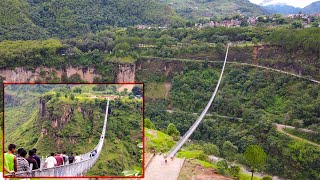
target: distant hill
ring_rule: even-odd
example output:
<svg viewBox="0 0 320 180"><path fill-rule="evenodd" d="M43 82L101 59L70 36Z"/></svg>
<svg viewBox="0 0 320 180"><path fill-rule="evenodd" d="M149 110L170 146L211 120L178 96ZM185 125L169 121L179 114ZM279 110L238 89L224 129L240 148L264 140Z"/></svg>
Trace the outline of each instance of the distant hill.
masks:
<svg viewBox="0 0 320 180"><path fill-rule="evenodd" d="M310 14L320 13L320 1L319 1L312 3L304 8L303 7L302 12Z"/></svg>
<svg viewBox="0 0 320 180"><path fill-rule="evenodd" d="M303 8L297 8L289 5L283 4L273 4L275 5L271 5L263 6L263 8L270 14L281 14L285 15L290 14L295 14L299 13L302 9Z"/></svg>
<svg viewBox="0 0 320 180"><path fill-rule="evenodd" d="M248 16L260 15L266 13L264 9L257 5L252 3L248 0L159 0L162 2L167 4L174 9L175 9L178 14L188 19L196 20L198 19L214 17L220 17L218 18L233 16L231 15L242 14Z"/></svg>
<svg viewBox="0 0 320 180"><path fill-rule="evenodd" d="M35 0L1 0L0 5L0 36L5 35L5 37L0 38L0 40L7 39L38 39L47 36L47 33L50 36L63 38L66 37L72 37L90 32L94 32L108 25L115 26L131 26L139 24L166 24L168 23L182 20L169 6L159 3L155 0L143 1L145 0L110 0L106 1L96 0L66 0L62 1L50 0L43 1Z"/></svg>

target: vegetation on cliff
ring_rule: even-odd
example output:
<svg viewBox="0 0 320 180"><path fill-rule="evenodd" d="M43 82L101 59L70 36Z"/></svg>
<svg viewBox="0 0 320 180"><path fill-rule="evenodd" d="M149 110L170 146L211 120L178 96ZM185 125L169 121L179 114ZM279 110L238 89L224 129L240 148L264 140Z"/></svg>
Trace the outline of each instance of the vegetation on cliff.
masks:
<svg viewBox="0 0 320 180"><path fill-rule="evenodd" d="M145 30L140 30L130 27L126 29L116 28L109 28L96 34L87 34L80 37L61 40L55 39L31 41L6 41L0 42L0 68L13 68L23 66L30 68L35 68L40 66L53 67L60 69L70 66L95 67L104 79L98 79L95 81L114 81L116 74L116 64L133 64L138 60L152 57L171 58L188 59L215 60L223 58L225 46L223 44L229 42L233 42L229 56L232 61L249 63L261 65L292 72L317 79L320 78L317 70L320 66L318 61L319 57L318 28L299 29L277 28L274 29L257 27L253 28L227 28L221 27L197 29L171 29L163 31L159 29ZM60 82L54 76L45 81L54 82ZM62 82L75 82L80 80L74 78L70 80L63 79Z"/></svg>

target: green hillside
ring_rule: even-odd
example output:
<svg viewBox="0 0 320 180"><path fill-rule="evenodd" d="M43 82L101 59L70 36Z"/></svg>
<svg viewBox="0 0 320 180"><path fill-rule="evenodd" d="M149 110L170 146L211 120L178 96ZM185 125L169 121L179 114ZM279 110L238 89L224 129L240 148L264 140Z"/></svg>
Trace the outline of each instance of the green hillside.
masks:
<svg viewBox="0 0 320 180"><path fill-rule="evenodd" d="M28 109L27 103L16 106L9 109L17 114L24 114L29 118L19 125L17 118L14 118L16 124L9 122L11 118L10 114L6 114L5 119L5 143L6 147L10 143L14 143L19 147L23 147L26 149L37 148L40 156L47 156L50 152L65 151L68 153L86 153L92 150L97 144L101 134L104 119L105 115L106 99L93 99L86 93L77 93L76 87L71 87L70 91L66 88L59 89L45 93L39 97L32 97L38 100L37 105L30 114L25 114L25 111L20 111L21 106ZM110 101L110 118L109 116L105 141L103 150L99 159L92 169L87 173L90 175L122 175L122 171L134 169L136 167L141 167L141 150L138 145L142 140L142 114L141 110L142 106L142 101L137 99L131 99L126 97ZM10 127L10 131L6 130ZM14 128L9 126L15 126Z"/></svg>
<svg viewBox="0 0 320 180"><path fill-rule="evenodd" d="M242 14L248 16L260 15L265 13L263 9L259 6L252 3L248 0L160 0L163 2L169 4L169 6L176 10L178 14L188 19L196 20L197 19L217 17L220 18L228 17L233 15Z"/></svg>
<svg viewBox="0 0 320 180"><path fill-rule="evenodd" d="M174 13L168 6L158 3L153 0L149 1L137 0L112 0L108 1L94 0L48 0L44 1L30 0L15 0L13 1L5 0L0 2L0 9L1 15L0 21L1 25L0 32L0 41L6 39L41 39L47 37L46 32L48 32L49 37L72 37L101 30L105 28L105 26L132 26L140 24L156 24L163 25L183 20Z"/></svg>
<svg viewBox="0 0 320 180"><path fill-rule="evenodd" d="M34 24L34 23L30 18L30 7L26 2L25 0L1 0L0 3L0 41L7 39L22 39L20 40L32 39L36 38L39 39L47 37L46 32L44 29Z"/></svg>

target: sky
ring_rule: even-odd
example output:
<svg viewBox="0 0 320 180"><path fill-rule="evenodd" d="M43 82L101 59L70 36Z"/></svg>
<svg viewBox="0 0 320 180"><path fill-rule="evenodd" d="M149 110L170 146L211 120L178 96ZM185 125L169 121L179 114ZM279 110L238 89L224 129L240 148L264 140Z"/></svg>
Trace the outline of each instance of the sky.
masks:
<svg viewBox="0 0 320 180"><path fill-rule="evenodd" d="M252 2L256 4L260 4L263 3L263 5L267 5L274 4L283 3L296 7L300 7L302 8L312 3L313 2L320 1L318 0L249 0Z"/></svg>

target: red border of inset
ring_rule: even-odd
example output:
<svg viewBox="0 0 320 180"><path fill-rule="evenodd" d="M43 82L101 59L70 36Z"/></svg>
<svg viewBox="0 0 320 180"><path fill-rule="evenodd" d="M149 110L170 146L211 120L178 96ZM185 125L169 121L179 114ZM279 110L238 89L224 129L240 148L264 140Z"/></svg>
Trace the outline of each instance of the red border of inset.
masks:
<svg viewBox="0 0 320 180"><path fill-rule="evenodd" d="M65 179L72 178L137 178L141 179L145 177L145 165L144 167L145 159L145 141L144 120L144 116L145 98L144 94L145 92L144 83L138 83L140 82L134 83L40 83L26 83L2 82L2 105L3 109L2 118L2 131L3 135L2 140L2 156L4 153L4 148L5 150L4 143L4 115L5 111L4 100L4 91L5 85L24 84L36 85L41 84L74 84L91 85L100 84L113 85L111 84L117 85L134 84L141 85L143 86L143 90L142 105L143 103L142 112L142 141L143 145L142 158L142 176L92 176L76 176L56 177L49 176L37 177L13 177L5 176L4 171L3 172L3 178L61 178ZM3 169L4 167L4 157L3 155L2 163Z"/></svg>

